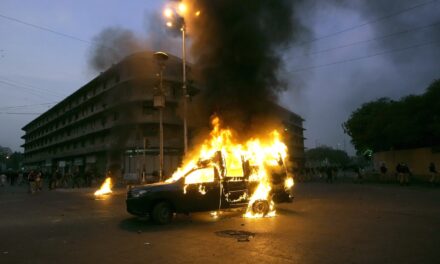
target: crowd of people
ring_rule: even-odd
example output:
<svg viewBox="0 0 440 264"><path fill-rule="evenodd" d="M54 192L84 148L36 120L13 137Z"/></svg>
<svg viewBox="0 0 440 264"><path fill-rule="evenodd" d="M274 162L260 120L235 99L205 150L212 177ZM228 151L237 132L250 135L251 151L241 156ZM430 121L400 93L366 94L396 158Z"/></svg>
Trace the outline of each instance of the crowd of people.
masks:
<svg viewBox="0 0 440 264"><path fill-rule="evenodd" d="M394 174L398 183L401 185L409 185L411 180L411 178L413 175L408 165L405 163L400 162L396 165ZM440 184L440 177L435 165L434 162L430 162L429 167L428 165L427 171L429 174L429 183L434 186ZM382 181L386 181L389 177L389 172L387 166L383 162L380 167L380 180Z"/></svg>
<svg viewBox="0 0 440 264"><path fill-rule="evenodd" d="M366 177L366 176L377 175L377 172L371 171L371 173L366 173L364 168L360 166L341 167L339 166L322 166L320 167L312 167L314 168L307 167L293 172L295 176L296 181L303 182L301 181L323 180L328 183L332 183L339 177L352 178L357 183L363 183ZM379 170L379 176L378 180L381 182L396 182L402 185L409 185L413 176L410 167L405 163L399 162L393 170L388 168L385 163L381 163ZM428 166L426 174L429 174L429 183L433 185L433 186L440 185L440 176L433 161Z"/></svg>
<svg viewBox="0 0 440 264"><path fill-rule="evenodd" d="M94 182L101 180L98 175L91 170L88 170L82 173L78 170L74 170L73 172L62 173L59 169L55 169L51 172L45 172L40 169L32 169L28 171L22 171L16 172L12 171L0 172L0 188L7 185L14 186L28 185L29 191L32 194L43 190L43 185L47 183L47 189L52 190L58 188L69 188L91 187Z"/></svg>

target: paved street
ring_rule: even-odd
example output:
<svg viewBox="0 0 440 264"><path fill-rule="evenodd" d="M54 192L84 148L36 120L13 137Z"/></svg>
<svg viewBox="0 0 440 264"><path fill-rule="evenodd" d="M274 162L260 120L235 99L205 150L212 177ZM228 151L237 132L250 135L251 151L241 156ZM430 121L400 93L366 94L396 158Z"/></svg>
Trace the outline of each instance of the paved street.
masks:
<svg viewBox="0 0 440 264"><path fill-rule="evenodd" d="M296 185L296 198L292 204L286 204L278 207L278 216L274 218L258 219L243 219L238 212L228 212L215 219L205 212L188 216L181 215L169 226L156 226L146 221L131 217L125 210L124 190L118 190L116 194L105 200L94 200L91 189L46 191L32 195L27 194L24 188L0 188L0 263L303 263L440 263L440 189L413 186L405 187L390 185L359 185L340 183L329 185L318 183L305 183ZM248 231L255 235L236 236L224 230Z"/></svg>

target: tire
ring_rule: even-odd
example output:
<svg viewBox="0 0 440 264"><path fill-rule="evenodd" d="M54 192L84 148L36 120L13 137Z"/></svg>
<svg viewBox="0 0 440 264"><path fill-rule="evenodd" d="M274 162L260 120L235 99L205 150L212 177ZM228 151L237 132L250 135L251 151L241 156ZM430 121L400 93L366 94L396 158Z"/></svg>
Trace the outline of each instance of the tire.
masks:
<svg viewBox="0 0 440 264"><path fill-rule="evenodd" d="M252 205L252 212L255 214L261 214L264 216L265 216L269 213L270 209L270 206L268 201L266 200L256 200Z"/></svg>
<svg viewBox="0 0 440 264"><path fill-rule="evenodd" d="M172 219L173 213L173 212L169 204L165 202L158 202L154 207L152 211L152 216L154 223L162 225L170 223Z"/></svg>

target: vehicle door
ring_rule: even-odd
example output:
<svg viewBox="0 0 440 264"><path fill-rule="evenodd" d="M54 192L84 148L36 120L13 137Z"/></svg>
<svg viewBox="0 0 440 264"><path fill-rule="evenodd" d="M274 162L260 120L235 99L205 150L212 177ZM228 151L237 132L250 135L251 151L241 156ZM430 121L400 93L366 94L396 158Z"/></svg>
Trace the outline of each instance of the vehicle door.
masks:
<svg viewBox="0 0 440 264"><path fill-rule="evenodd" d="M249 195L248 190L248 184L244 177L230 177L228 176L223 179L223 191L222 204L225 208L246 203Z"/></svg>
<svg viewBox="0 0 440 264"><path fill-rule="evenodd" d="M186 205L188 211L205 211L214 210L218 209L219 205L220 193L220 185L216 171L215 167L207 167L194 170L185 176L183 188L183 194Z"/></svg>

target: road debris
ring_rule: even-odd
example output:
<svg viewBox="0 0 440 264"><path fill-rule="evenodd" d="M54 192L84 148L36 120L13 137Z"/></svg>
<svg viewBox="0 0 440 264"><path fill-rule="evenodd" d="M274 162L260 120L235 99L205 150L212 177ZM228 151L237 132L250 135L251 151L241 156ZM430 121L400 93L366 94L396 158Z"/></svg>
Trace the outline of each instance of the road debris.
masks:
<svg viewBox="0 0 440 264"><path fill-rule="evenodd" d="M223 237L228 237L232 238L237 239L237 242L249 242L250 240L251 239L255 237L255 233L250 232L241 230L225 230L221 231L217 231L214 233L218 236Z"/></svg>

